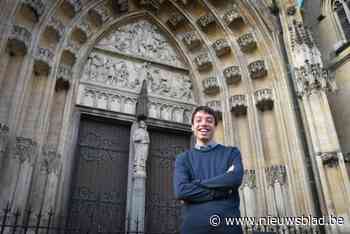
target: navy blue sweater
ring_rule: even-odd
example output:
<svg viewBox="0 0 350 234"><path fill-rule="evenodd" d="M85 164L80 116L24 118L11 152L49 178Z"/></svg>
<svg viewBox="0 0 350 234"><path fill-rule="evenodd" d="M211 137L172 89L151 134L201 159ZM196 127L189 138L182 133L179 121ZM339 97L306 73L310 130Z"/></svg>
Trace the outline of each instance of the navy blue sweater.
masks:
<svg viewBox="0 0 350 234"><path fill-rule="evenodd" d="M183 223L181 229L181 234L195 234L218 233L242 233L240 226L232 227L224 226L224 217L240 217L239 205L240 203L238 189L242 182L243 170L240 151L237 147L226 147L219 144L212 148L205 150L201 150L194 148L187 151L177 156L175 165L174 180L174 189L176 198L184 201L183 212ZM217 227L211 226L208 219L213 215L220 215L222 223ZM231 173L226 171L234 164L234 169Z"/></svg>

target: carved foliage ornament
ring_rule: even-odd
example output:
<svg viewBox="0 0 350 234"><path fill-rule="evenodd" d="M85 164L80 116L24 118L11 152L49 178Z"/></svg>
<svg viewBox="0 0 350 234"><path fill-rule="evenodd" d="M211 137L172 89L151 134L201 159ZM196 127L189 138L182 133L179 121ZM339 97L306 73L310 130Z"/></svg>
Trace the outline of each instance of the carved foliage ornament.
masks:
<svg viewBox="0 0 350 234"><path fill-rule="evenodd" d="M273 102L274 104L272 89L268 89L268 88L266 89L262 89L255 91L255 95L256 103L257 108L261 111L272 110L273 108Z"/></svg>
<svg viewBox="0 0 350 234"><path fill-rule="evenodd" d="M155 25L145 20L140 20L140 21L123 26L119 28L114 32L107 37L108 38L103 39L98 43L97 47L108 50L144 58L148 60L153 60L158 62L180 67L184 67L184 64L174 49L171 45L168 40L161 32L159 28Z"/></svg>
<svg viewBox="0 0 350 234"><path fill-rule="evenodd" d="M191 50L201 47L201 42L196 32L195 31L185 32L184 34L182 38L182 39L184 43L190 51Z"/></svg>
<svg viewBox="0 0 350 234"><path fill-rule="evenodd" d="M210 25L214 24L215 22L215 18L213 14L209 13L206 15L204 15L198 18L197 23L202 29L202 30L206 31Z"/></svg>
<svg viewBox="0 0 350 234"><path fill-rule="evenodd" d="M336 85L335 80L331 78L327 70L322 67L320 63L311 64L306 61L305 65L294 69L295 74L295 78L296 90L299 97L308 96L313 92L318 90L327 91L333 92L337 89Z"/></svg>
<svg viewBox="0 0 350 234"><path fill-rule="evenodd" d="M31 41L31 34L25 27L17 25L14 25L9 36L7 47L9 52L15 54L21 55L25 55L27 52L27 50Z"/></svg>
<svg viewBox="0 0 350 234"><path fill-rule="evenodd" d="M265 77L267 75L267 71L264 60L258 60L253 62L248 65L248 71L249 69L250 76L252 79L256 79Z"/></svg>
<svg viewBox="0 0 350 234"><path fill-rule="evenodd" d="M320 152L322 153L318 153L319 158L320 157L323 164L324 165L330 167L334 167L338 166L339 160L339 152Z"/></svg>
<svg viewBox="0 0 350 234"><path fill-rule="evenodd" d="M230 102L231 110L235 115L236 117L246 115L247 113L247 104L246 95L235 95L230 97Z"/></svg>
<svg viewBox="0 0 350 234"><path fill-rule="evenodd" d="M172 14L171 15L168 21L167 22L170 27L174 29L175 29L180 25L185 22L185 17L180 13L177 12Z"/></svg>
<svg viewBox="0 0 350 234"><path fill-rule="evenodd" d="M45 4L40 0L21 0L23 4L30 8L34 13L35 14L37 19L39 19L43 14L45 10Z"/></svg>
<svg viewBox="0 0 350 234"><path fill-rule="evenodd" d="M221 101L217 100L212 100L214 101L210 101L206 103L207 106L213 109L216 113L219 119L222 119L222 110Z"/></svg>
<svg viewBox="0 0 350 234"><path fill-rule="evenodd" d="M56 18L55 17L51 17L51 18L48 24L48 27L50 27L54 30L55 30L58 37L58 41L63 36L65 28L62 22Z"/></svg>
<svg viewBox="0 0 350 234"><path fill-rule="evenodd" d="M224 76L226 80L226 83L230 85L236 83L238 83L241 79L241 74L239 66L232 66L225 68L223 72Z"/></svg>
<svg viewBox="0 0 350 234"><path fill-rule="evenodd" d="M37 154L37 143L32 140L33 139L21 137L16 137L16 142L13 151L13 155L15 159L19 160L20 163L27 161L32 165Z"/></svg>
<svg viewBox="0 0 350 234"><path fill-rule="evenodd" d="M272 186L276 183L278 183L281 185L285 184L286 182L287 174L285 165L273 165L264 169L267 177L267 181L270 186Z"/></svg>
<svg viewBox="0 0 350 234"><path fill-rule="evenodd" d="M237 41L240 47L243 52L249 52L257 48L257 44L255 39L253 35L253 33L248 33L239 37Z"/></svg>
<svg viewBox="0 0 350 234"><path fill-rule="evenodd" d="M208 53L206 52L204 52L195 57L194 61L197 66L197 67L199 71L203 70L207 70L212 68L212 62Z"/></svg>
<svg viewBox="0 0 350 234"><path fill-rule="evenodd" d="M54 55L51 49L46 48L42 48L38 47L35 56L34 71L39 75L47 75L50 73Z"/></svg>
<svg viewBox="0 0 350 234"><path fill-rule="evenodd" d="M226 39L220 39L216 41L215 41L212 46L217 56L219 56L219 57L227 54L230 53L231 49L229 44Z"/></svg>
<svg viewBox="0 0 350 234"><path fill-rule="evenodd" d="M233 6L233 7L224 14L223 19L229 27L236 25L236 24L240 24L244 23L244 21L242 17L239 12L238 7L235 3Z"/></svg>
<svg viewBox="0 0 350 234"><path fill-rule="evenodd" d="M212 77L210 77L204 80L203 79L203 83L204 93L211 95L216 94L220 92L220 89L217 78L214 76Z"/></svg>

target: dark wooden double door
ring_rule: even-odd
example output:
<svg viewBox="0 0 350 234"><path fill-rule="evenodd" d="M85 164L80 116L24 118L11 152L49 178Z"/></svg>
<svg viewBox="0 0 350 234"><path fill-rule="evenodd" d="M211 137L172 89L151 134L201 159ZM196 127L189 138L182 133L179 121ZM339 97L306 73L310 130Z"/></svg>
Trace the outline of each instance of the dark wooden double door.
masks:
<svg viewBox="0 0 350 234"><path fill-rule="evenodd" d="M129 156L130 125L97 119L85 118L81 120L74 173L73 171L72 189L69 212L69 222L70 226L79 228L85 232L94 233L126 233L126 226L128 222L126 215L127 189ZM151 140L149 157L147 163L145 232L150 234L163 233L178 233L180 222L180 203L174 199L172 180L175 156L189 147L190 135L183 133L166 131L154 128L149 130Z"/></svg>

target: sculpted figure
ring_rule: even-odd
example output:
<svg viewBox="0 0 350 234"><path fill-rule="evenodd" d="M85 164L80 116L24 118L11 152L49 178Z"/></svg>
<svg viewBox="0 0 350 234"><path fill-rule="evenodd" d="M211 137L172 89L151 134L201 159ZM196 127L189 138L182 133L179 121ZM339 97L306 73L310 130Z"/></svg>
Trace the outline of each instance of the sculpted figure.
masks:
<svg viewBox="0 0 350 234"><path fill-rule="evenodd" d="M138 175L146 175L146 162L148 155L149 146L150 140L149 136L145 122L141 120L138 127L135 131L132 138L134 145L134 173Z"/></svg>

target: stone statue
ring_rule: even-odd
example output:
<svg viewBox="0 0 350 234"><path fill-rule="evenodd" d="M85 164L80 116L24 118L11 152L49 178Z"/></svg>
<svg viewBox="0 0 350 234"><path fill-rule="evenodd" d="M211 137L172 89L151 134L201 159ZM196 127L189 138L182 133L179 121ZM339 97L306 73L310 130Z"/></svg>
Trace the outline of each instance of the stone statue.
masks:
<svg viewBox="0 0 350 234"><path fill-rule="evenodd" d="M135 131L132 137L133 142L134 146L134 174L137 175L141 175L145 176L146 174L146 162L148 155L149 146L150 140L149 136L145 122L141 120L142 121L139 121L138 127Z"/></svg>

